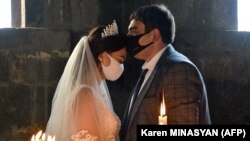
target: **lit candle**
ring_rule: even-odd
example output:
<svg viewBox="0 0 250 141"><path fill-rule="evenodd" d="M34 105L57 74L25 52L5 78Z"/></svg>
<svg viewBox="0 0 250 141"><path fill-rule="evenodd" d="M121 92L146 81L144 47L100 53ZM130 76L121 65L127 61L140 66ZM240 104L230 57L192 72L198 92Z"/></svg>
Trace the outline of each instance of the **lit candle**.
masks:
<svg viewBox="0 0 250 141"><path fill-rule="evenodd" d="M35 141L35 135L33 135L31 139L31 141Z"/></svg>
<svg viewBox="0 0 250 141"><path fill-rule="evenodd" d="M167 125L167 120L166 109L164 97L164 93L163 91L162 103L161 101L160 112L160 116L158 117L159 125Z"/></svg>
<svg viewBox="0 0 250 141"><path fill-rule="evenodd" d="M53 136L48 136L48 141L55 141L55 136L51 137Z"/></svg>
<svg viewBox="0 0 250 141"><path fill-rule="evenodd" d="M43 135L41 129L37 134L32 136L31 141L46 141L46 135L44 132ZM47 141L55 141L55 136L51 137L53 136L48 135L47 137Z"/></svg>
<svg viewBox="0 0 250 141"><path fill-rule="evenodd" d="M46 136L44 132L42 136L42 141L45 141L45 138Z"/></svg>
<svg viewBox="0 0 250 141"><path fill-rule="evenodd" d="M42 131L41 130L36 134L35 141L40 141L40 136L42 135Z"/></svg>

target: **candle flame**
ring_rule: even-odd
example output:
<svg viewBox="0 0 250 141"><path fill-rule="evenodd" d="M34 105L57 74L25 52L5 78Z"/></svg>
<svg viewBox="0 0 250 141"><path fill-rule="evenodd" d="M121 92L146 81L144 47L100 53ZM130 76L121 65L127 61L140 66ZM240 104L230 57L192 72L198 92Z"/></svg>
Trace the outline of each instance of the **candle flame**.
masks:
<svg viewBox="0 0 250 141"><path fill-rule="evenodd" d="M42 131L41 130L36 134L35 139L35 140L39 140L40 136L42 135Z"/></svg>
<svg viewBox="0 0 250 141"><path fill-rule="evenodd" d="M42 136L42 141L45 141L46 136L44 132Z"/></svg>
<svg viewBox="0 0 250 141"><path fill-rule="evenodd" d="M46 135L44 132L43 134L41 129L37 134L32 136L31 141L55 141L55 136L51 137L53 136L47 135L47 140L44 139L46 139Z"/></svg>
<svg viewBox="0 0 250 141"><path fill-rule="evenodd" d="M160 108L160 116L165 116L166 114L166 109L164 97L164 91L163 93L162 100Z"/></svg>

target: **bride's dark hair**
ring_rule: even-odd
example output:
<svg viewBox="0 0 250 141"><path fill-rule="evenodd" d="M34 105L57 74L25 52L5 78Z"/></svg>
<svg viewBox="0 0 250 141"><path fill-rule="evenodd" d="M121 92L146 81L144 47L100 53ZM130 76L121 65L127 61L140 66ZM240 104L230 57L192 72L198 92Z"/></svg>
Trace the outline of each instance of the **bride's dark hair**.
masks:
<svg viewBox="0 0 250 141"><path fill-rule="evenodd" d="M90 47L91 51L96 62L98 62L98 55L103 52L105 51L109 53L120 50L126 46L126 34L122 33L116 34L118 35L114 35L103 37L102 38L101 34L105 28L105 26L99 26L94 28L89 32L88 36L88 40Z"/></svg>

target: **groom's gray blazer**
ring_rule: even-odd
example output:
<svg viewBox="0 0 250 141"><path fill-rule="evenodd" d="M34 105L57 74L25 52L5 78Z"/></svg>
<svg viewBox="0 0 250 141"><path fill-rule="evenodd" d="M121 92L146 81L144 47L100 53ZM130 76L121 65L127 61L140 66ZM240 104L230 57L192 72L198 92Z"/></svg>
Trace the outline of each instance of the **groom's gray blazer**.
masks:
<svg viewBox="0 0 250 141"><path fill-rule="evenodd" d="M129 126L126 135L126 141L135 141L136 139L137 125L142 124L158 124L158 119L160 108L160 104L162 100L162 94L164 90L165 100L167 107L168 124L180 124L184 125L189 124L211 124L210 119L207 96L206 88L201 74L195 65L186 57L182 54L178 52L174 49L172 45L169 45L159 60L154 70L142 89L134 105L130 118L129 124L124 126Z"/></svg>

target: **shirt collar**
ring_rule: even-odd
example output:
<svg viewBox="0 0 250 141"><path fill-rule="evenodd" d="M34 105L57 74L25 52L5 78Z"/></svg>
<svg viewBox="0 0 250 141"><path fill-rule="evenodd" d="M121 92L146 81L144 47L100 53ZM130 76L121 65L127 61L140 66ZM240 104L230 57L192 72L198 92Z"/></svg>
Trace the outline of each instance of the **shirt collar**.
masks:
<svg viewBox="0 0 250 141"><path fill-rule="evenodd" d="M152 71L154 68L159 59L167 47L162 48L153 58L152 58L148 61L147 61L143 64L142 69L149 69L149 71Z"/></svg>

